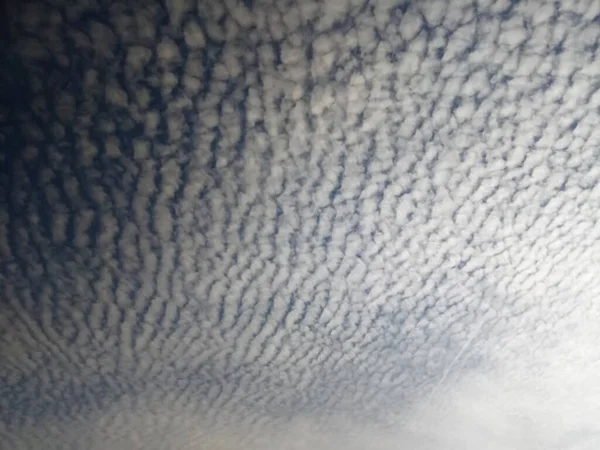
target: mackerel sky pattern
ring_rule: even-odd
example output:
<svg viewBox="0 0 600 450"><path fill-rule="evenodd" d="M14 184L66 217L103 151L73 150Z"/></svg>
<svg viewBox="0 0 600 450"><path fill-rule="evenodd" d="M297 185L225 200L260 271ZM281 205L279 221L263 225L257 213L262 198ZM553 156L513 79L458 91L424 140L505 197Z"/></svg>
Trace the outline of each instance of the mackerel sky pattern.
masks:
<svg viewBox="0 0 600 450"><path fill-rule="evenodd" d="M598 449L600 434L600 1L384 0L140 0L35 0L4 4L0 54L0 449L301 450L375 449L464 450Z"/></svg>

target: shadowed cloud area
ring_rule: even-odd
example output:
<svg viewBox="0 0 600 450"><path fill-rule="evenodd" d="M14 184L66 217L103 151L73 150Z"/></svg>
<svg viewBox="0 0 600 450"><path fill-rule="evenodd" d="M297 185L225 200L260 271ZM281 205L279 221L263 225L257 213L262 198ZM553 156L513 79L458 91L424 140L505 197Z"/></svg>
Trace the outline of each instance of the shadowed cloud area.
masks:
<svg viewBox="0 0 600 450"><path fill-rule="evenodd" d="M179 450L398 450L588 450L600 447L600 0L579 1L205 0L40 1L6 2L0 56L0 449Z"/></svg>

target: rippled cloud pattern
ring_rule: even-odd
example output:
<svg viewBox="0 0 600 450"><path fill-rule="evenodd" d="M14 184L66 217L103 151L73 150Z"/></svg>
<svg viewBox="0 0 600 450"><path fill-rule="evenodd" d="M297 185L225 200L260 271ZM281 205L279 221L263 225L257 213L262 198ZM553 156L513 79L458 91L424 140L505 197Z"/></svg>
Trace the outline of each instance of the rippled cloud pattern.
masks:
<svg viewBox="0 0 600 450"><path fill-rule="evenodd" d="M252 0L34 1L6 2L0 49L0 449L300 450L395 449L443 450L588 450L600 446L600 1L488 0Z"/></svg>

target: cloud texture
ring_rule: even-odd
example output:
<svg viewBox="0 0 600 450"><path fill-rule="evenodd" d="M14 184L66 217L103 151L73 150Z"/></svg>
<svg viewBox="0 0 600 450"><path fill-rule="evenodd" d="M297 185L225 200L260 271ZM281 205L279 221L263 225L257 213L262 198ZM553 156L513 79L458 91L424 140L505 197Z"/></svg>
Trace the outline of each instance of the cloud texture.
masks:
<svg viewBox="0 0 600 450"><path fill-rule="evenodd" d="M8 5L9 39L3 42L0 186L0 448L13 449L362 449L560 449L587 450L600 445L600 113L600 1L267 1L79 1L73 5L51 0Z"/></svg>

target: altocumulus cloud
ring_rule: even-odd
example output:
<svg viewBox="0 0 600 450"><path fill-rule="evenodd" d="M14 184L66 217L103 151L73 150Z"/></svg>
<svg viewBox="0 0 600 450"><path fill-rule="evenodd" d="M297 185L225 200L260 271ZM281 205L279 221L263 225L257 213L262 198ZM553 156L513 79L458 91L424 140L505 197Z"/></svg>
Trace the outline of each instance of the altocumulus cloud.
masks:
<svg viewBox="0 0 600 450"><path fill-rule="evenodd" d="M600 446L600 223L600 1L315 1L148 1L141 2L37 1L6 5L8 32L2 46L0 261L0 449L382 449L591 449Z"/></svg>

